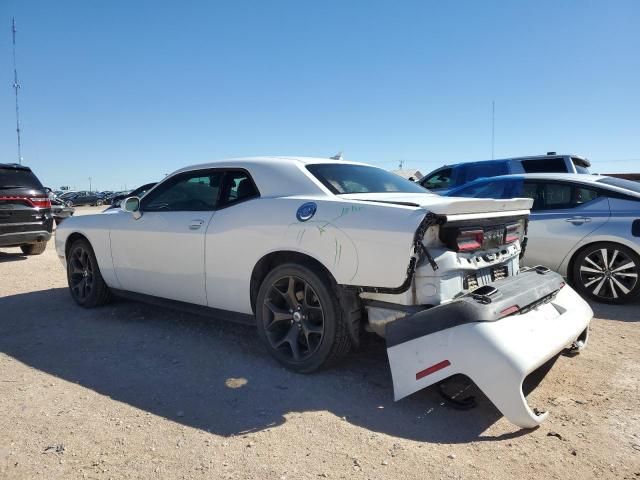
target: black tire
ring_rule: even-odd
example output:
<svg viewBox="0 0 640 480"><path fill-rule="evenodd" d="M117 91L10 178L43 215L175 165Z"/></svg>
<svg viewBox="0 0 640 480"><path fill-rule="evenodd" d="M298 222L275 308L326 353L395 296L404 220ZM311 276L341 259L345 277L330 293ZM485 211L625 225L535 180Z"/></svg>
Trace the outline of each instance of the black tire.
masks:
<svg viewBox="0 0 640 480"><path fill-rule="evenodd" d="M66 206L69 207L73 207L74 205L73 201L72 200L69 200L65 201Z"/></svg>
<svg viewBox="0 0 640 480"><path fill-rule="evenodd" d="M87 308L94 308L105 304L111 299L111 292L102 277L99 268L93 249L87 240L80 239L73 242L68 251L67 258L67 276L69 289L72 296L78 305Z"/></svg>
<svg viewBox="0 0 640 480"><path fill-rule="evenodd" d="M26 244L19 246L24 254L29 256L34 255L40 255L46 250L47 242L40 242L33 244Z"/></svg>
<svg viewBox="0 0 640 480"><path fill-rule="evenodd" d="M98 206L102 206L104 204L103 200L97 200L95 205Z"/></svg>
<svg viewBox="0 0 640 480"><path fill-rule="evenodd" d="M348 314L342 310L335 290L335 286L324 273L314 272L307 266L296 264L284 264L274 268L263 281L258 293L256 303L256 316L259 335L270 354L287 368L300 373L308 373L337 363L351 350L351 339L348 329Z"/></svg>
<svg viewBox="0 0 640 480"><path fill-rule="evenodd" d="M611 242L600 242L589 245L578 252L574 260L571 275L571 283L578 292L586 297L599 302L614 304L621 304L629 302L640 296L640 257L637 253L623 245Z"/></svg>

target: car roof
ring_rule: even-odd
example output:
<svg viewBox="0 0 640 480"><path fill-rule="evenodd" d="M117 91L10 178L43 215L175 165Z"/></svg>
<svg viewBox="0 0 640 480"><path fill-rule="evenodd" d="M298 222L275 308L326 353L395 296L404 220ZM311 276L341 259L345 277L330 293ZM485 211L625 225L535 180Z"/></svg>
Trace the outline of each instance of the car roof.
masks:
<svg viewBox="0 0 640 480"><path fill-rule="evenodd" d="M546 154L544 155L538 155L514 157L509 157L500 159L482 160L475 160L463 162L459 162L454 164L447 164L437 169L448 167L452 168L464 165L474 164L488 162L492 162L496 163L501 162L515 161L532 160L542 160L556 158L561 158L570 157L578 161L583 167L590 167L591 163L587 158L580 155L572 154Z"/></svg>
<svg viewBox="0 0 640 480"><path fill-rule="evenodd" d="M225 166L230 166L251 163L258 163L266 165L272 164L273 165L294 164L305 165L323 163L335 163L348 164L367 165L363 163L341 160L337 160L329 158L298 156L254 156L250 157L242 157L225 159L213 161L181 168L179 171L186 171L195 169L212 168L217 168Z"/></svg>
<svg viewBox="0 0 640 480"><path fill-rule="evenodd" d="M543 180L568 181L576 183L589 184L604 189L627 194L634 196L640 196L637 192L606 183L601 182L598 180L609 178L616 178L605 175L595 174L591 175L568 173L530 173L528 174L513 174L490 177L482 177L454 189L459 190L473 184L483 183L502 179Z"/></svg>
<svg viewBox="0 0 640 480"><path fill-rule="evenodd" d="M28 166L21 165L16 163L0 163L0 168L10 168L18 170L32 171L31 170Z"/></svg>
<svg viewBox="0 0 640 480"><path fill-rule="evenodd" d="M362 163L328 158L293 156L263 156L261 157L247 157L226 159L184 167L170 174L168 178L178 174L195 170L220 168L233 169L245 169L249 171L260 191L261 195L267 197L290 196L297 196L332 195L330 191L304 167L313 164L335 164L368 166L374 168L380 168Z"/></svg>

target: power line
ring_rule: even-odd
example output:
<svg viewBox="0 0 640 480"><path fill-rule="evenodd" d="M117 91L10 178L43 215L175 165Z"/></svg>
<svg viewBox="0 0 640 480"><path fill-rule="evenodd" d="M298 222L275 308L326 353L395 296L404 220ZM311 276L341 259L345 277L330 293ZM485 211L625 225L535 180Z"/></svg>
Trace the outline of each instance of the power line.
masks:
<svg viewBox="0 0 640 480"><path fill-rule="evenodd" d="M16 122L17 143L18 153L18 162L20 165L22 161L21 146L21 133L19 115L19 106L18 95L20 87L18 80L16 61L16 29L15 18L12 18L12 33L13 55L14 80L13 87L15 91L15 100Z"/></svg>

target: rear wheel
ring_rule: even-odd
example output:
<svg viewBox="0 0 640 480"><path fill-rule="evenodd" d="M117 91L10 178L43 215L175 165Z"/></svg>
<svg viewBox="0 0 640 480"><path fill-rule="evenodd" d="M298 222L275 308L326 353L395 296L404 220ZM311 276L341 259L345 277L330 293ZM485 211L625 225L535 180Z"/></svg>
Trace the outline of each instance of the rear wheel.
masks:
<svg viewBox="0 0 640 480"><path fill-rule="evenodd" d="M38 242L40 243L20 245L22 252L26 255L40 255L46 250L47 242Z"/></svg>
<svg viewBox="0 0 640 480"><path fill-rule="evenodd" d="M351 347L351 340L346 322L336 294L327 275L317 273L302 265L292 264L286 264L275 267L267 276L259 289L256 304L256 314L259 334L271 355L288 368L295 371L307 373L336 363L348 353Z"/></svg>
<svg viewBox="0 0 640 480"><path fill-rule="evenodd" d="M606 303L618 304L628 302L640 296L640 284L639 280L640 268L640 256L632 250L622 245L610 242L603 242L590 245L578 253L573 263L572 282L578 291L591 299Z"/></svg>
<svg viewBox="0 0 640 480"><path fill-rule="evenodd" d="M81 239L75 241L70 248L67 257L67 276L70 292L76 303L86 308L96 307L107 303L110 299L111 294L108 287L102 278L94 252L88 241Z"/></svg>
<svg viewBox="0 0 640 480"><path fill-rule="evenodd" d="M68 206L66 207L73 207L74 205L73 201L69 200L68 200L64 203Z"/></svg>
<svg viewBox="0 0 640 480"><path fill-rule="evenodd" d="M96 202L96 206L102 206L104 202L102 201L104 200L97 200Z"/></svg>

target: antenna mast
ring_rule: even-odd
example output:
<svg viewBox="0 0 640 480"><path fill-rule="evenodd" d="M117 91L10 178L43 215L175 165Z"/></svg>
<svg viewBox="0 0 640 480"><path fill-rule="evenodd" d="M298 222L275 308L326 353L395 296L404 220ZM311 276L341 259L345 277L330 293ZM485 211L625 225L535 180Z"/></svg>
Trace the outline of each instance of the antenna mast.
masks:
<svg viewBox="0 0 640 480"><path fill-rule="evenodd" d="M491 141L491 151L492 151L491 155L492 161L495 157L494 156L495 132L495 101L492 101L492 120Z"/></svg>
<svg viewBox="0 0 640 480"><path fill-rule="evenodd" d="M15 100L16 122L17 143L18 151L18 162L20 165L22 161L21 146L21 135L19 115L19 108L18 95L20 87L18 80L16 61L16 29L15 18L12 18L12 33L13 53L13 57L14 79L13 87L15 91Z"/></svg>

